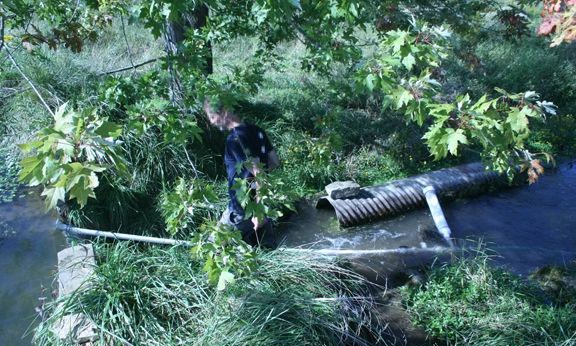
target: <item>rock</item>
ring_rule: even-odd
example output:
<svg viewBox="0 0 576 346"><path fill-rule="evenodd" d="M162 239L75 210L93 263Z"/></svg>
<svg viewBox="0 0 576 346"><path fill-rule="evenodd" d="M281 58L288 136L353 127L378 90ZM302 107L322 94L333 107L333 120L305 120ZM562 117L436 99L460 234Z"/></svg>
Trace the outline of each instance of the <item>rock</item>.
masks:
<svg viewBox="0 0 576 346"><path fill-rule="evenodd" d="M86 245L80 244L63 250L58 253L58 269L59 273L58 278L60 295L66 295L71 293L80 288L86 288L85 282L93 273L96 266L93 248L90 244Z"/></svg>
<svg viewBox="0 0 576 346"><path fill-rule="evenodd" d="M326 186L325 189L330 198L335 199L339 199L350 198L356 196L360 191L360 185L352 181L337 181L339 182L334 182Z"/></svg>
<svg viewBox="0 0 576 346"><path fill-rule="evenodd" d="M94 341L98 339L97 328L95 324L87 319L83 314L73 314L64 316L55 323L54 331L60 340L71 340L78 344L82 344Z"/></svg>

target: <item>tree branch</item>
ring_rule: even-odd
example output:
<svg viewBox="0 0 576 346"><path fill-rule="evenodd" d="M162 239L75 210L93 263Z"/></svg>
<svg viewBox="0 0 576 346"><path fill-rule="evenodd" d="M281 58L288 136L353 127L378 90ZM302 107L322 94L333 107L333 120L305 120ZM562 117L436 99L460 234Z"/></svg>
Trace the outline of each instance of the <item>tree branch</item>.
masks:
<svg viewBox="0 0 576 346"><path fill-rule="evenodd" d="M48 105L42 96L36 88L32 82L24 73L10 52L8 48L9 47L4 47L5 50L9 58L15 67L21 75L29 84L41 101L42 103L51 115L54 116L54 113Z"/></svg>
<svg viewBox="0 0 576 346"><path fill-rule="evenodd" d="M125 71L132 69L135 69L142 66L155 62L163 58L164 57L158 57L143 62L135 65L129 66L106 72L104 72L98 75L99 76L109 75L112 74Z"/></svg>
<svg viewBox="0 0 576 346"><path fill-rule="evenodd" d="M120 17L121 23L122 31L125 42L128 55L130 63L134 71L136 70L136 68L133 61L132 56L131 48L128 41L125 29L124 19L124 15Z"/></svg>

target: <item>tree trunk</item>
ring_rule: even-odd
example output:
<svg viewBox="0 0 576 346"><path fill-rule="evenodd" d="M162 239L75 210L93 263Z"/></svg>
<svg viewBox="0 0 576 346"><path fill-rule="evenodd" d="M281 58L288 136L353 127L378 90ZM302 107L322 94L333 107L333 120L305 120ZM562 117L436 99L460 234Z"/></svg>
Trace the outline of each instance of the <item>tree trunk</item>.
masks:
<svg viewBox="0 0 576 346"><path fill-rule="evenodd" d="M168 58L168 65L170 76L170 80L169 91L171 100L174 106L178 107L186 115L184 101L184 93L181 82L181 78L175 66L174 61L187 58L181 56L182 53L180 47L184 40L186 31L191 28L200 29L205 27L209 12L207 5L200 5L191 13L184 13L176 20L167 22L164 35L165 43L165 48ZM204 74L208 75L213 73L213 67L212 48L209 41L206 46L208 52L204 69Z"/></svg>

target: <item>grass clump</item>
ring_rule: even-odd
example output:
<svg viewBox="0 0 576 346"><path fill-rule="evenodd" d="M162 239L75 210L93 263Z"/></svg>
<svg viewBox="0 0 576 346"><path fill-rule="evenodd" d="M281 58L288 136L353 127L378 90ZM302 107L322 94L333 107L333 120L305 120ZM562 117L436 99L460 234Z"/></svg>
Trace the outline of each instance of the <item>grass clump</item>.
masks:
<svg viewBox="0 0 576 346"><path fill-rule="evenodd" d="M83 313L98 326L100 335L96 344L103 345L337 345L343 344L358 345L372 344L366 338L379 336L369 322L365 308L372 302L368 299L364 280L356 275L341 268L329 259L279 251L258 254L256 271L228 286L225 291L219 291L208 285L201 268L183 248L141 248L123 242L112 245L97 245L96 250L99 264L94 275L84 290L59 299L49 304L48 318L41 322L35 333L34 341L38 345L73 345L72 340L58 341L51 328L59 317L72 313Z"/></svg>
<svg viewBox="0 0 576 346"><path fill-rule="evenodd" d="M576 342L576 306L572 303L561 305L550 304L547 298L536 286L526 282L502 269L491 267L488 254L480 252L473 257L457 259L454 263L435 268L430 272L427 282L419 287L406 287L402 291L408 310L417 324L424 326L433 338L445 339L447 345L572 345Z"/></svg>

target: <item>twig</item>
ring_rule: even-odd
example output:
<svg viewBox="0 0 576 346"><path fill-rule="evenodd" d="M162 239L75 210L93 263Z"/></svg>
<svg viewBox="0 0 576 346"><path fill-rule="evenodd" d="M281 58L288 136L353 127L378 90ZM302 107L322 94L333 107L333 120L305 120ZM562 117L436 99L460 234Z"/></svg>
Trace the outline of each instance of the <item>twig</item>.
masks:
<svg viewBox="0 0 576 346"><path fill-rule="evenodd" d="M152 63L163 58L164 57L157 57L159 58L154 58L135 65L114 70L106 72L104 72L98 75L99 76L101 76L108 75L133 69Z"/></svg>
<svg viewBox="0 0 576 346"><path fill-rule="evenodd" d="M42 96L31 81L24 73L10 52L8 48L9 47L4 47L5 50L9 58L15 67L22 76L29 84L32 88L41 101L42 103L51 115L54 116L54 113L48 105Z"/></svg>
<svg viewBox="0 0 576 346"><path fill-rule="evenodd" d="M124 16L121 16L121 24L123 36L126 44L126 47L130 63L135 73L136 68L133 61L132 56L131 48L128 41L125 29L124 18Z"/></svg>
<svg viewBox="0 0 576 346"><path fill-rule="evenodd" d="M191 166L193 171L194 171L195 177L198 178L198 172L196 168L194 163L192 161L189 155L185 145L183 146L184 152L188 161Z"/></svg>

